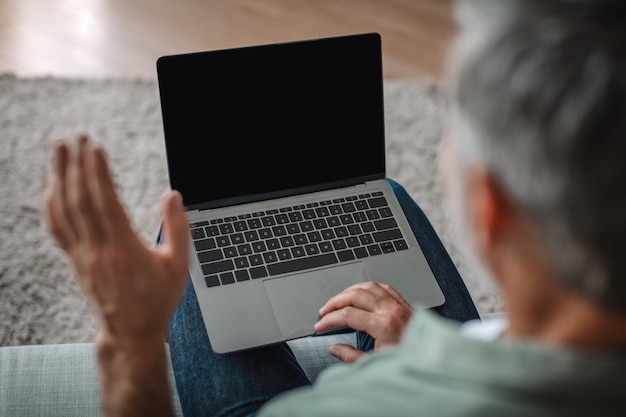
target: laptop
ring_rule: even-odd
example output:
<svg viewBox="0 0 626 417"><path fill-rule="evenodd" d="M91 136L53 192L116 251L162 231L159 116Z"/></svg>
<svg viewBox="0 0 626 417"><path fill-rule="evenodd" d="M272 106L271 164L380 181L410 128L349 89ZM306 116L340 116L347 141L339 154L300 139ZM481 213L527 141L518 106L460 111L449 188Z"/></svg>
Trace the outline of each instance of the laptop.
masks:
<svg viewBox="0 0 626 417"><path fill-rule="evenodd" d="M319 309L332 297L351 285L370 280L391 284L411 303L427 308L443 304L444 297L386 178L381 37L377 32L164 56L156 61L170 186L182 194L190 224L190 275L213 351L227 353L313 335Z"/></svg>

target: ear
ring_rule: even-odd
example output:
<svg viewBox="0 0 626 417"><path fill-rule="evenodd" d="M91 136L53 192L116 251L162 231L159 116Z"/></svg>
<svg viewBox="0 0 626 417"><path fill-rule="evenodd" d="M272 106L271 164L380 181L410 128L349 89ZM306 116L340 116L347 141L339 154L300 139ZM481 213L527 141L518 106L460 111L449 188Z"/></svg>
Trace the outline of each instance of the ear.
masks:
<svg viewBox="0 0 626 417"><path fill-rule="evenodd" d="M492 268L497 264L496 258L508 240L508 236L513 232L515 220L515 211L510 201L492 174L483 168L475 167L468 167L466 172L467 190L466 198L467 203L469 226L472 230L471 234L476 252L482 259L485 264Z"/></svg>

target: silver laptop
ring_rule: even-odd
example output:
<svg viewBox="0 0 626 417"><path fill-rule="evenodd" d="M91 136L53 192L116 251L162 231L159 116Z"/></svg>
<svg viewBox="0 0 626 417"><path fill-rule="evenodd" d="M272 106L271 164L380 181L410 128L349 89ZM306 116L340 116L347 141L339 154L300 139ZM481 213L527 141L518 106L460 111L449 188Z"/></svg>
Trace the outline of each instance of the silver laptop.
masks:
<svg viewBox="0 0 626 417"><path fill-rule="evenodd" d="M386 178L381 39L377 33L369 33L328 38L159 57L157 67L169 176L172 188L181 191L190 222L190 274L213 351L226 353L312 335L319 311L327 300L352 284L371 280L390 283L411 303L427 308L443 304L443 295Z"/></svg>

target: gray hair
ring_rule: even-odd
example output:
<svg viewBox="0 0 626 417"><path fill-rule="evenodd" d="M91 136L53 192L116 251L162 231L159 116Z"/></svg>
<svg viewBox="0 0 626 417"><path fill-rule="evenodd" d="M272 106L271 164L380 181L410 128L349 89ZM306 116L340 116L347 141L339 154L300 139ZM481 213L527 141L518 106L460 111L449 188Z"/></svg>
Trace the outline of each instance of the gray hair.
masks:
<svg viewBox="0 0 626 417"><path fill-rule="evenodd" d="M449 63L448 85L451 99L452 127L464 162L477 161L485 165L505 192L532 220L543 239L560 284L610 310L626 313L626 4L621 0L556 1L534 0L466 0L457 2L456 15L460 25L460 33Z"/></svg>

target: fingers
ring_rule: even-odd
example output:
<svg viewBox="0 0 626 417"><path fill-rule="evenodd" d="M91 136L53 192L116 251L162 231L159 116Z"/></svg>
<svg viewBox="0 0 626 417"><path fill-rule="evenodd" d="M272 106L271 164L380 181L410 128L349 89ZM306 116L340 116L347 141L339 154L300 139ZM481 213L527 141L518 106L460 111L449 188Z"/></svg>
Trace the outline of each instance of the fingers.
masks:
<svg viewBox="0 0 626 417"><path fill-rule="evenodd" d="M59 143L54 146L52 167L44 194L45 208L45 216L48 228L60 247L65 250L69 249L75 239L75 232L73 226L69 221L66 204L66 171L68 159L68 149L66 144Z"/></svg>
<svg viewBox="0 0 626 417"><path fill-rule="evenodd" d="M357 361L361 357L366 353L356 349L352 346L345 344L335 344L330 346L329 353L333 356L339 359L345 363L353 363Z"/></svg>
<svg viewBox="0 0 626 417"><path fill-rule="evenodd" d="M133 231L132 227L117 193L116 189L104 152L101 148L96 147L91 150L89 162L93 173L89 178L88 185L94 206L102 223L102 231L105 239L110 240L118 240L127 241L137 239Z"/></svg>
<svg viewBox="0 0 626 417"><path fill-rule="evenodd" d="M67 167L67 203L68 213L76 226L77 236L83 241L89 244L101 242L102 237L101 222L94 210L91 193L88 192L87 182L91 175L88 169L88 155L91 150L91 146L87 137L82 135L78 138L76 146L69 148L69 155Z"/></svg>
<svg viewBox="0 0 626 417"><path fill-rule="evenodd" d="M367 331L372 337L376 338L375 331L371 330L378 328L376 324L376 315L370 312L350 306L348 306L341 309L333 311L323 316L314 326L316 332L321 333L337 328L348 327L355 330Z"/></svg>
<svg viewBox="0 0 626 417"><path fill-rule="evenodd" d="M322 316L332 311L351 305L371 311L376 307L376 299L385 297L389 295L387 290L383 285L370 281L355 284L347 288L339 294L330 299L320 310L319 313ZM392 288L387 285L386 288Z"/></svg>
<svg viewBox="0 0 626 417"><path fill-rule="evenodd" d="M164 232L166 239L164 243L158 249L167 255L172 262L175 262L174 267L177 270L181 270L185 271L188 265L189 226L187 218L180 193L176 191L171 191L163 197L163 214Z"/></svg>

